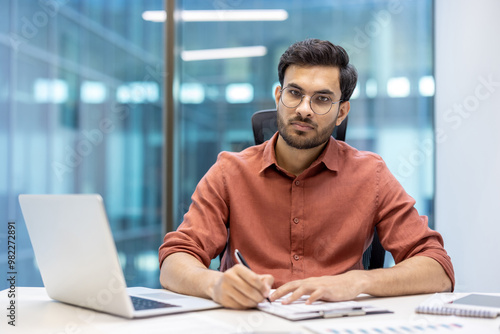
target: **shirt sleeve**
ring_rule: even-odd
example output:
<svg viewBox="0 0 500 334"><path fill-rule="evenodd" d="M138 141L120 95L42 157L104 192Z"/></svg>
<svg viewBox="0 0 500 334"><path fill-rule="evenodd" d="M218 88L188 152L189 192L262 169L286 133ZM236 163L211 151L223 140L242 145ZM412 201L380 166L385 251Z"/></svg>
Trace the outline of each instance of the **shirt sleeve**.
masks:
<svg viewBox="0 0 500 334"><path fill-rule="evenodd" d="M229 208L227 202L227 192L222 165L222 155L219 155L217 161L199 182L192 196L192 202L187 213L185 214L183 222L179 226L176 231L167 233L162 244L159 249L159 260L161 266L165 258L173 253L182 252L187 253L195 257L207 267L210 265L210 261L221 253L227 241L227 228Z"/></svg>
<svg viewBox="0 0 500 334"><path fill-rule="evenodd" d="M444 248L444 244L442 236L436 231L429 228L428 224L428 220L426 216L420 216L414 206L416 201L407 194L401 185L392 174L387 167L385 163L381 161L378 166L377 170L378 186L377 193L375 222L382 246L393 255L395 262L398 263L408 258L415 256L426 256L432 258L440 263L452 282L452 290L455 284L454 270L449 256Z"/></svg>

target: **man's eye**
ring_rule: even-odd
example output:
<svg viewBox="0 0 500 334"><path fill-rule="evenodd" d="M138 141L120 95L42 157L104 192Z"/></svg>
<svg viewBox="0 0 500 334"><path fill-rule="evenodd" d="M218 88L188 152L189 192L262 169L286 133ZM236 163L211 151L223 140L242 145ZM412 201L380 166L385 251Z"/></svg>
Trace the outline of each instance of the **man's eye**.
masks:
<svg viewBox="0 0 500 334"><path fill-rule="evenodd" d="M315 100L319 103L327 103L331 102L331 98L327 96L318 95Z"/></svg>
<svg viewBox="0 0 500 334"><path fill-rule="evenodd" d="M292 96L298 97L302 96L301 92L297 90L290 89L289 92L289 94L294 95Z"/></svg>

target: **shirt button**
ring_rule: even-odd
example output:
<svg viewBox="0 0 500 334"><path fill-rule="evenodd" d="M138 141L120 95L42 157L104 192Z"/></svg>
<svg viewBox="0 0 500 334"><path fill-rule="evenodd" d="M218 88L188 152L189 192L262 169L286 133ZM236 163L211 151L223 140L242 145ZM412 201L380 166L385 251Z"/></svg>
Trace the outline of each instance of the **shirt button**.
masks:
<svg viewBox="0 0 500 334"><path fill-rule="evenodd" d="M296 225L297 224L299 223L299 219L298 218L294 218L293 221Z"/></svg>
<svg viewBox="0 0 500 334"><path fill-rule="evenodd" d="M296 186L299 186L300 185L300 181L296 180L295 183Z"/></svg>
<svg viewBox="0 0 500 334"><path fill-rule="evenodd" d="M298 260L297 261L299 260L299 256L297 255L295 255L293 256L294 260Z"/></svg>

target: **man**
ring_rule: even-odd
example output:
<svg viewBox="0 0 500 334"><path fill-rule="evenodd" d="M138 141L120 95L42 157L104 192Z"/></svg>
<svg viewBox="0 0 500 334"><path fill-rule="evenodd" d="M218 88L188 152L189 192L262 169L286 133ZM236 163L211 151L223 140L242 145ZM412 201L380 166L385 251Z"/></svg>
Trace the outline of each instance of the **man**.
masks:
<svg viewBox="0 0 500 334"><path fill-rule="evenodd" d="M310 295L308 303L318 300L337 301L353 299L360 293L383 296L452 291L454 284L454 271L440 235L427 227L427 218L418 215L412 198L406 194L379 156L372 153L358 151L345 143L334 140L330 133L348 116L350 106L349 99L356 85L357 74L344 49L327 41L311 39L293 44L282 56L278 67L280 86L276 88L275 99L278 116L278 132L267 143L251 147L239 153L221 152L217 161L198 184L190 208L178 230L167 234L159 251L161 269L160 280L163 287L177 292L210 298L229 308L252 308L268 296L272 301L291 293L284 303L289 303L304 295ZM395 267L373 270L362 270L362 255L372 239L375 226L382 244L393 256L396 262ZM221 272L207 269L210 261L222 252L228 240ZM238 248L254 271L236 263L233 252ZM271 296L270 288L277 289Z"/></svg>

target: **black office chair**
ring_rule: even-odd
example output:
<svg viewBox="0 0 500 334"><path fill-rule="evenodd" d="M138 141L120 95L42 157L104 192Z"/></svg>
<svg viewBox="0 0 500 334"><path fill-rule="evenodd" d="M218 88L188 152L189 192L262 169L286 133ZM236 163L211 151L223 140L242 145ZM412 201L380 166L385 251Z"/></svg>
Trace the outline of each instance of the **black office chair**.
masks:
<svg viewBox="0 0 500 334"><path fill-rule="evenodd" d="M254 136L254 140L256 145L260 144L272 137L277 130L277 114L275 109L269 109L255 112L252 117L252 125ZM363 265L365 269L369 269L384 268L385 251L380 242L376 229L375 229L372 243L363 255ZM333 135L336 140L345 141L346 129L347 129L348 117L339 125L341 126L336 127L332 135Z"/></svg>

